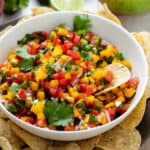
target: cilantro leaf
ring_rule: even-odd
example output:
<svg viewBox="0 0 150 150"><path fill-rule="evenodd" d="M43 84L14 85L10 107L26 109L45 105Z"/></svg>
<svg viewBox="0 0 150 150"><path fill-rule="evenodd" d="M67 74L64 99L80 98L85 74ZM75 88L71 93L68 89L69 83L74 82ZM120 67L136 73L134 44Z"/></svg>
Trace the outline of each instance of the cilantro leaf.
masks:
<svg viewBox="0 0 150 150"><path fill-rule="evenodd" d="M23 88L23 85L21 84L12 83L10 87L10 90L15 96L17 92L22 88Z"/></svg>
<svg viewBox="0 0 150 150"><path fill-rule="evenodd" d="M25 59L31 59L29 58L36 59L37 55L32 55L28 53L27 48L23 47L20 47L16 48L16 51L17 55Z"/></svg>
<svg viewBox="0 0 150 150"><path fill-rule="evenodd" d="M90 31L90 30L92 26L90 19L88 16L89 15L84 14L83 15L75 16L73 26L73 30L78 34L83 34L89 31Z"/></svg>
<svg viewBox="0 0 150 150"><path fill-rule="evenodd" d="M18 66L20 69L21 70L26 71L30 71L33 67L33 59L24 59L20 61L18 65Z"/></svg>
<svg viewBox="0 0 150 150"><path fill-rule="evenodd" d="M55 66L55 64L49 63L48 62L47 67L48 71L47 74L50 78L51 77L53 73L53 70Z"/></svg>
<svg viewBox="0 0 150 150"><path fill-rule="evenodd" d="M63 103L59 103L55 101L50 101L48 100L45 104L44 113L49 124L55 126L64 126L69 125L67 124L73 121L73 114L72 107L70 105Z"/></svg>
<svg viewBox="0 0 150 150"><path fill-rule="evenodd" d="M89 122L98 122L97 118L95 116L91 115L89 117Z"/></svg>
<svg viewBox="0 0 150 150"><path fill-rule="evenodd" d="M15 105L13 104L8 104L5 106L7 110L13 113L16 113L17 111L17 109Z"/></svg>
<svg viewBox="0 0 150 150"><path fill-rule="evenodd" d="M115 56L116 58L120 60L124 60L124 57L122 53L120 52L118 52Z"/></svg>
<svg viewBox="0 0 150 150"><path fill-rule="evenodd" d="M0 82L1 82L6 79L6 77L3 71L1 69L0 72Z"/></svg>

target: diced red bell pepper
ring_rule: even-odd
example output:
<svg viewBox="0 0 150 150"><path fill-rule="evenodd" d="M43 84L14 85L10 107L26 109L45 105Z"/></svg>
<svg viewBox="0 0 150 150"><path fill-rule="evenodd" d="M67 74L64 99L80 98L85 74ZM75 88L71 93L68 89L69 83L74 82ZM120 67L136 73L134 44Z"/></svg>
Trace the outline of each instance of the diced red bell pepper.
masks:
<svg viewBox="0 0 150 150"><path fill-rule="evenodd" d="M59 82L61 86L66 86L68 84L68 80L66 79L61 79Z"/></svg>
<svg viewBox="0 0 150 150"><path fill-rule="evenodd" d="M53 75L53 79L58 80L64 79L64 73L63 72L59 72L54 74Z"/></svg>
<svg viewBox="0 0 150 150"><path fill-rule="evenodd" d="M46 127L47 123L46 124L46 119L39 119L39 121L38 119L36 123L37 125L37 126L42 128L45 127Z"/></svg>
<svg viewBox="0 0 150 150"><path fill-rule="evenodd" d="M80 36L75 34L75 35L73 39L73 42L76 46L80 41Z"/></svg>
<svg viewBox="0 0 150 150"><path fill-rule="evenodd" d="M112 120L114 118L116 114L116 108L114 107L110 108L112 107L108 108L108 112Z"/></svg>
<svg viewBox="0 0 150 150"><path fill-rule="evenodd" d="M36 47L33 47L33 45L28 45L28 52L29 54L34 55L38 53L40 49L40 44L37 44Z"/></svg>
<svg viewBox="0 0 150 150"><path fill-rule="evenodd" d="M91 113L92 115L97 116L99 114L98 110L94 109L93 109Z"/></svg>
<svg viewBox="0 0 150 150"><path fill-rule="evenodd" d="M18 96L20 100L21 98L22 100L26 98L26 90L22 89L21 88L18 92Z"/></svg>
<svg viewBox="0 0 150 150"><path fill-rule="evenodd" d="M69 125L65 127L64 130L67 131L73 131L73 126Z"/></svg>
<svg viewBox="0 0 150 150"><path fill-rule="evenodd" d="M70 36L70 38L72 41L75 35L75 32L70 32L69 34Z"/></svg>
<svg viewBox="0 0 150 150"><path fill-rule="evenodd" d="M135 88L136 89L140 81L138 77L134 77L130 79L129 79L127 83L128 86L132 88Z"/></svg>
<svg viewBox="0 0 150 150"><path fill-rule="evenodd" d="M59 45L63 42L58 38L60 37L56 37L54 40L54 45Z"/></svg>
<svg viewBox="0 0 150 150"><path fill-rule="evenodd" d="M21 83L24 79L24 74L22 73L18 73L14 79L13 77L13 81L16 83Z"/></svg>
<svg viewBox="0 0 150 150"><path fill-rule="evenodd" d="M60 97L62 93L62 89L59 87L50 87L49 90L49 94L54 97L58 97L59 98Z"/></svg>
<svg viewBox="0 0 150 150"><path fill-rule="evenodd" d="M44 39L45 40L49 39L48 38L48 36L47 32L43 31L41 31L40 34Z"/></svg>
<svg viewBox="0 0 150 150"><path fill-rule="evenodd" d="M36 121L35 120L33 117L28 117L26 121L27 122L30 124L35 124Z"/></svg>
<svg viewBox="0 0 150 150"><path fill-rule="evenodd" d="M80 87L79 88L81 92L86 92L87 86L87 84L80 84Z"/></svg>
<svg viewBox="0 0 150 150"><path fill-rule="evenodd" d="M93 88L91 86L87 86L86 91L86 95L88 96L92 95L93 92Z"/></svg>
<svg viewBox="0 0 150 150"><path fill-rule="evenodd" d="M92 128L96 126L95 122L89 122L88 125L91 129Z"/></svg>
<svg viewBox="0 0 150 150"><path fill-rule="evenodd" d="M67 53L67 55L71 57L75 60L80 60L81 58L80 53L76 51L70 50L68 50Z"/></svg>
<svg viewBox="0 0 150 150"><path fill-rule="evenodd" d="M34 76L32 71L25 73L25 79L28 80L32 80Z"/></svg>
<svg viewBox="0 0 150 150"><path fill-rule="evenodd" d="M71 41L67 40L66 40L62 46L63 52L65 53L70 49L73 47L73 43Z"/></svg>

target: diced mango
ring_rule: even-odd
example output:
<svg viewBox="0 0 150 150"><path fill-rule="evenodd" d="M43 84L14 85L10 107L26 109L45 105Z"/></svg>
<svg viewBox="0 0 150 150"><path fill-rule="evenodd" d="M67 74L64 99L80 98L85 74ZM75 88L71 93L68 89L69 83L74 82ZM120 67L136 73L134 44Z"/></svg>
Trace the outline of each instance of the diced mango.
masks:
<svg viewBox="0 0 150 150"><path fill-rule="evenodd" d="M92 54L92 58L94 63L97 63L99 60L100 59L98 55L94 54Z"/></svg>
<svg viewBox="0 0 150 150"><path fill-rule="evenodd" d="M124 88L124 93L125 97L130 98L133 96L134 96L134 95L136 91L134 88L126 88L125 90Z"/></svg>
<svg viewBox="0 0 150 150"><path fill-rule="evenodd" d="M37 97L40 101L41 100L45 98L45 92L43 90L39 90L37 93Z"/></svg>
<svg viewBox="0 0 150 150"><path fill-rule="evenodd" d="M106 71L104 69L100 68L96 69L92 74L92 78L97 79L95 80L99 80L105 77L106 75Z"/></svg>
<svg viewBox="0 0 150 150"><path fill-rule="evenodd" d="M74 97L72 98L77 98L79 95L79 93L74 89L70 87L69 86L69 90L68 88L70 96Z"/></svg>
<svg viewBox="0 0 150 150"><path fill-rule="evenodd" d="M37 91L39 86L40 85L36 82L32 81L31 83L30 81L30 87L32 90L33 91Z"/></svg>
<svg viewBox="0 0 150 150"><path fill-rule="evenodd" d="M32 105L32 106L30 110L30 111L37 115L37 114L42 113L43 113L44 107L44 105L42 101L38 101L36 104Z"/></svg>
<svg viewBox="0 0 150 150"><path fill-rule="evenodd" d="M73 111L74 117L80 117L81 115L78 109L76 108L74 108Z"/></svg>
<svg viewBox="0 0 150 150"><path fill-rule="evenodd" d="M61 36L66 36L68 33L67 29L63 28L64 27L59 27L57 30L57 34Z"/></svg>
<svg viewBox="0 0 150 150"><path fill-rule="evenodd" d="M37 114L37 119L45 119L45 116L43 112Z"/></svg>
<svg viewBox="0 0 150 150"><path fill-rule="evenodd" d="M89 78L85 76L80 79L80 83L83 83L88 84L89 82Z"/></svg>
<svg viewBox="0 0 150 150"><path fill-rule="evenodd" d="M51 80L50 82L50 86L55 87L57 87L59 85L59 81L57 80Z"/></svg>
<svg viewBox="0 0 150 150"><path fill-rule="evenodd" d="M58 45L56 46L55 47L53 51L52 54L53 57L56 57L62 54L62 49L60 45Z"/></svg>
<svg viewBox="0 0 150 150"><path fill-rule="evenodd" d="M106 109L111 107L115 106L114 102L111 102L105 105L105 107Z"/></svg>

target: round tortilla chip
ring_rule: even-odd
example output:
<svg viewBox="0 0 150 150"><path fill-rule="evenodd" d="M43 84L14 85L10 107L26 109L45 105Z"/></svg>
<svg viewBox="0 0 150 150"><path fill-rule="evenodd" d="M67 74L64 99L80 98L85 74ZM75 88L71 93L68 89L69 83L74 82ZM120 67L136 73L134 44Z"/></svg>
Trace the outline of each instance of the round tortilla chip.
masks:
<svg viewBox="0 0 150 150"><path fill-rule="evenodd" d="M91 150L98 144L99 140L99 136L97 136L86 140L84 140L77 142L79 145L81 149L82 150Z"/></svg>
<svg viewBox="0 0 150 150"><path fill-rule="evenodd" d="M12 146L11 145L7 139L7 138L0 136L0 148L2 148L2 150L13 150Z"/></svg>
<svg viewBox="0 0 150 150"><path fill-rule="evenodd" d="M97 15L99 15L111 20L112 21L120 25L121 25L121 21L109 10L106 4L103 4L100 8L100 9L97 13Z"/></svg>
<svg viewBox="0 0 150 150"><path fill-rule="evenodd" d="M31 134L17 126L13 123L10 121L9 122L10 126L14 133L26 143L31 149L36 150L47 150L49 145L52 143L50 142L52 141L48 140L45 139L32 134Z"/></svg>
<svg viewBox="0 0 150 150"><path fill-rule="evenodd" d="M141 142L141 137L139 133L136 129L130 130L126 130L121 128L121 127L118 126L109 131L105 133L100 136L99 143L98 142L97 147L99 147L104 150L138 150L140 146Z"/></svg>
<svg viewBox="0 0 150 150"><path fill-rule="evenodd" d="M32 15L35 16L42 14L48 13L53 11L55 10L49 7L35 7L33 8L32 9Z"/></svg>

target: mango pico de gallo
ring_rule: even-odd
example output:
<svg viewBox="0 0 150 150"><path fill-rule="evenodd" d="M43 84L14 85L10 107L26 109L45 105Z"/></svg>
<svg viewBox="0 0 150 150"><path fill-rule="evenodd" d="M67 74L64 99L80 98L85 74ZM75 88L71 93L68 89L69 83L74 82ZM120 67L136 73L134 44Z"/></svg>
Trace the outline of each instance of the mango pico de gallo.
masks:
<svg viewBox="0 0 150 150"><path fill-rule="evenodd" d="M62 24L58 26L53 30L48 33L44 31L38 31L26 34L23 38L18 41L18 46L12 50L8 57L7 61L0 65L0 96L6 109L22 120L30 124L43 128L48 128L52 130L73 131L91 128L108 123L126 112L133 97L136 93L136 90L140 80L136 77L132 77L129 81L110 91L97 96L96 93L104 89L110 85L113 79L113 72L104 70L107 65L115 63L121 63L131 70L132 66L130 61L124 58L123 54L113 45L105 41L91 31L92 26L88 15L80 15L74 17L73 28L72 30Z"/></svg>

